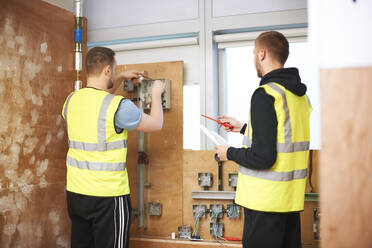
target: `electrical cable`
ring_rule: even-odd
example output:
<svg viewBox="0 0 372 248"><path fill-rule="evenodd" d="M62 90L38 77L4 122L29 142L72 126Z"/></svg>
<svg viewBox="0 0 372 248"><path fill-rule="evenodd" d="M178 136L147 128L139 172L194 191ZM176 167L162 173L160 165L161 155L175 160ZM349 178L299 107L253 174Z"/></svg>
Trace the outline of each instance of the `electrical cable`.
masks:
<svg viewBox="0 0 372 248"><path fill-rule="evenodd" d="M195 221L195 225L194 230L192 234L193 237L196 237L198 232L198 228L200 219L204 214L205 213L204 211L200 211L196 216Z"/></svg>
<svg viewBox="0 0 372 248"><path fill-rule="evenodd" d="M212 224L214 224L214 227L212 231L214 234L215 239L217 243L219 243L221 247L226 247L226 245L222 243L219 239L227 241L224 238L219 235L218 234L218 228L217 224L218 218L218 213L213 210L210 210L210 219L209 223Z"/></svg>
<svg viewBox="0 0 372 248"><path fill-rule="evenodd" d="M230 218L237 218L238 216L238 209L236 205L234 204L232 204L230 208L227 212L227 216Z"/></svg>

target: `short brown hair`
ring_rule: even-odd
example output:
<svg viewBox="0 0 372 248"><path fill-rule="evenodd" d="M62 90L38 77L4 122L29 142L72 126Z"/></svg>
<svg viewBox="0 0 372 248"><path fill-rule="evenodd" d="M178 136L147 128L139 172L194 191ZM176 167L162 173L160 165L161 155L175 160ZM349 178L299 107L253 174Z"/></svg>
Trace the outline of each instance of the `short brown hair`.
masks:
<svg viewBox="0 0 372 248"><path fill-rule="evenodd" d="M283 65L284 65L288 57L289 53L289 45L288 41L282 33L275 31L268 31L262 33L256 38L255 43L256 44L260 47L266 48L273 57Z"/></svg>
<svg viewBox="0 0 372 248"><path fill-rule="evenodd" d="M111 67L114 65L115 57L114 59L115 53L112 49L104 47L94 47L88 51L85 61L86 63L86 71L88 75L98 75L101 73L105 66L110 65Z"/></svg>

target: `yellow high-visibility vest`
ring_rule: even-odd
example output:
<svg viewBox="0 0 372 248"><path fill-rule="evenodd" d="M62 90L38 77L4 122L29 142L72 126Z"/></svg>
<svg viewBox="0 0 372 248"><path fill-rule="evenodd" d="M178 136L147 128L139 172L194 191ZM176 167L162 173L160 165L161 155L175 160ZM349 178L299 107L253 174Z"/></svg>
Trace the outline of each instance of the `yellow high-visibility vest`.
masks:
<svg viewBox="0 0 372 248"><path fill-rule="evenodd" d="M310 114L312 110L310 102L306 95L300 97L287 90L282 86L276 83L269 83L259 87L264 89L266 93L275 99L274 104L277 120L277 156L276 161L270 170L253 170L239 165L239 172L235 202L243 207L258 211L271 212L289 212L302 211L304 208L304 200L308 162L310 133L310 123L309 125ZM252 144L252 130L251 121L249 121L244 135L243 148L249 148Z"/></svg>
<svg viewBox="0 0 372 248"><path fill-rule="evenodd" d="M62 115L66 122L69 146L66 160L67 168L67 190L75 193L93 196L117 196L130 194L128 176L126 166L127 147L128 131L124 129L119 135L115 130L114 121L115 114L123 97L119 96L115 96L104 91L91 88L84 88L76 92L71 93L66 100L62 111Z"/></svg>

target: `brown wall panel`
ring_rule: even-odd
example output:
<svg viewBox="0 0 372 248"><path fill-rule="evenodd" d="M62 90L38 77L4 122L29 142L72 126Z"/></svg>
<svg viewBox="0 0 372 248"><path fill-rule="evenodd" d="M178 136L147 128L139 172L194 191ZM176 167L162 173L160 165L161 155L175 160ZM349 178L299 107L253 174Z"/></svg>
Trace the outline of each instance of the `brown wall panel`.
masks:
<svg viewBox="0 0 372 248"><path fill-rule="evenodd" d="M371 126L372 120L372 106L371 102L372 82L372 67L366 68L350 68L321 70L320 78L321 83L322 119L322 135L323 147L320 158L321 210L321 245L328 248L365 247L372 247L372 228L370 224L372 217L372 130Z"/></svg>
<svg viewBox="0 0 372 248"><path fill-rule="evenodd" d="M74 36L74 17L72 13L38 0L23 1L19 0L1 1L0 20L0 158L0 247L68 247L69 243L70 222L67 216L65 194L65 158L67 150L67 145L64 121L60 115L62 106L66 97L73 89L75 79L73 46ZM87 34L84 30L84 42Z"/></svg>

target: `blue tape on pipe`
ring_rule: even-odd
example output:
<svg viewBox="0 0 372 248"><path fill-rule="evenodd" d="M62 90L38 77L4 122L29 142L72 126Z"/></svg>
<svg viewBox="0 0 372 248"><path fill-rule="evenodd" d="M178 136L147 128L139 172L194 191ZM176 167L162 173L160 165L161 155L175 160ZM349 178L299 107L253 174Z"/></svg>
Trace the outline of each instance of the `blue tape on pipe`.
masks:
<svg viewBox="0 0 372 248"><path fill-rule="evenodd" d="M75 29L75 42L82 42L82 29Z"/></svg>

